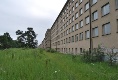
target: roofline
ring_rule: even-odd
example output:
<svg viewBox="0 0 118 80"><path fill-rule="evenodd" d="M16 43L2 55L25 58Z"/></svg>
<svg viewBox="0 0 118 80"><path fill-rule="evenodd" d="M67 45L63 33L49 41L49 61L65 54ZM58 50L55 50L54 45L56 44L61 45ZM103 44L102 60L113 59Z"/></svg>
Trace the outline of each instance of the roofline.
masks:
<svg viewBox="0 0 118 80"><path fill-rule="evenodd" d="M51 28L49 29L52 29L53 25L54 25L61 14L65 7L68 3L70 0L67 0L65 4L62 9L58 15Z"/></svg>

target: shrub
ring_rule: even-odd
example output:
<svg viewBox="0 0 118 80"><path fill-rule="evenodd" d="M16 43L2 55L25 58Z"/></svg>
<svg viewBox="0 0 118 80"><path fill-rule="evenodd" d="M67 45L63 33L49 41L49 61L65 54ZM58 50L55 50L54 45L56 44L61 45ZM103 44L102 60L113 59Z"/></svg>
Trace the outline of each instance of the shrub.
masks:
<svg viewBox="0 0 118 80"><path fill-rule="evenodd" d="M103 61L104 53L102 51L101 47L99 45L98 48L92 50L91 52L87 50L83 50L82 59L83 60L86 62L99 62Z"/></svg>
<svg viewBox="0 0 118 80"><path fill-rule="evenodd" d="M45 51L49 52L54 53L58 52L56 50L52 49L48 49Z"/></svg>

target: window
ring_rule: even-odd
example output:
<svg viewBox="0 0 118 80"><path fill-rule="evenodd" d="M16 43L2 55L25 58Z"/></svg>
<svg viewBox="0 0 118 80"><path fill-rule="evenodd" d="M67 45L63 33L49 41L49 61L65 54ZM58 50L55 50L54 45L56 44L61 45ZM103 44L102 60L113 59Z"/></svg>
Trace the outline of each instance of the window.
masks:
<svg viewBox="0 0 118 80"><path fill-rule="evenodd" d="M78 6L78 2L76 2L75 5L76 9Z"/></svg>
<svg viewBox="0 0 118 80"><path fill-rule="evenodd" d="M111 27L110 23L107 23L103 25L103 35L106 35L111 33Z"/></svg>
<svg viewBox="0 0 118 80"><path fill-rule="evenodd" d="M74 26L72 26L72 32L74 32Z"/></svg>
<svg viewBox="0 0 118 80"><path fill-rule="evenodd" d="M64 40L64 45L65 43L65 38Z"/></svg>
<svg viewBox="0 0 118 80"><path fill-rule="evenodd" d="M79 34L79 40L83 40L83 32Z"/></svg>
<svg viewBox="0 0 118 80"><path fill-rule="evenodd" d="M85 18L85 24L89 24L90 22L89 16Z"/></svg>
<svg viewBox="0 0 118 80"><path fill-rule="evenodd" d="M88 29L86 32L85 30L85 38L88 39L90 38L90 33Z"/></svg>
<svg viewBox="0 0 118 80"><path fill-rule="evenodd" d="M98 2L97 1L97 0L92 0L92 5Z"/></svg>
<svg viewBox="0 0 118 80"><path fill-rule="evenodd" d="M68 35L68 28L66 31L66 35Z"/></svg>
<svg viewBox="0 0 118 80"><path fill-rule="evenodd" d="M77 48L75 48L75 53L77 53Z"/></svg>
<svg viewBox="0 0 118 80"><path fill-rule="evenodd" d="M71 7L71 2L69 4Z"/></svg>
<svg viewBox="0 0 118 80"><path fill-rule="evenodd" d="M69 54L70 52L70 47L69 49Z"/></svg>
<svg viewBox="0 0 118 80"><path fill-rule="evenodd" d="M69 19L69 23L71 23L71 19Z"/></svg>
<svg viewBox="0 0 118 80"><path fill-rule="evenodd" d="M68 18L68 12L66 17Z"/></svg>
<svg viewBox="0 0 118 80"><path fill-rule="evenodd" d="M78 34L76 34L75 37L75 42L78 41Z"/></svg>
<svg viewBox="0 0 118 80"><path fill-rule="evenodd" d="M98 12L96 11L92 13L92 19L93 21L98 19Z"/></svg>
<svg viewBox="0 0 118 80"><path fill-rule="evenodd" d="M81 16L83 12L82 7L79 11L79 13Z"/></svg>
<svg viewBox="0 0 118 80"><path fill-rule="evenodd" d="M71 28L69 28L69 33L71 33Z"/></svg>
<svg viewBox="0 0 118 80"><path fill-rule="evenodd" d="M118 18L117 20L117 34L118 32Z"/></svg>
<svg viewBox="0 0 118 80"><path fill-rule="evenodd" d="M72 49L72 54L73 52L73 47Z"/></svg>
<svg viewBox="0 0 118 80"><path fill-rule="evenodd" d="M110 11L110 7L109 3L105 5L102 7L102 16L103 16L109 13Z"/></svg>
<svg viewBox="0 0 118 80"><path fill-rule="evenodd" d="M72 42L74 42L74 36L72 36Z"/></svg>
<svg viewBox="0 0 118 80"><path fill-rule="evenodd" d="M98 27L96 27L92 29L93 31L93 35L91 36L96 37L98 36Z"/></svg>
<svg viewBox="0 0 118 80"><path fill-rule="evenodd" d="M68 20L66 24L68 27Z"/></svg>
<svg viewBox="0 0 118 80"><path fill-rule="evenodd" d="M84 27L83 26L83 20L81 20L80 23L80 28Z"/></svg>
<svg viewBox="0 0 118 80"><path fill-rule="evenodd" d="M68 43L68 39L66 37L66 43Z"/></svg>
<svg viewBox="0 0 118 80"><path fill-rule="evenodd" d="M80 53L82 53L83 52L81 47L80 49Z"/></svg>
<svg viewBox="0 0 118 80"><path fill-rule="evenodd" d="M75 15L76 20L78 17L78 11Z"/></svg>
<svg viewBox="0 0 118 80"><path fill-rule="evenodd" d="M75 30L79 29L78 28L78 24L79 23L75 24Z"/></svg>
<svg viewBox="0 0 118 80"><path fill-rule="evenodd" d="M79 0L79 3L82 3L83 0Z"/></svg>
<svg viewBox="0 0 118 80"><path fill-rule="evenodd" d="M115 0L116 5L116 9L118 9L118 0Z"/></svg>
<svg viewBox="0 0 118 80"><path fill-rule="evenodd" d="M72 12L74 12L74 5L72 8Z"/></svg>
<svg viewBox="0 0 118 80"><path fill-rule="evenodd" d="M89 9L89 3L86 3L85 6L85 11Z"/></svg>
<svg viewBox="0 0 118 80"><path fill-rule="evenodd" d="M69 36L69 44L71 42L71 38Z"/></svg>
<svg viewBox="0 0 118 80"><path fill-rule="evenodd" d="M74 16L72 16L72 23L74 20Z"/></svg>
<svg viewBox="0 0 118 80"><path fill-rule="evenodd" d="M69 12L70 16L72 12L71 13L71 9Z"/></svg>

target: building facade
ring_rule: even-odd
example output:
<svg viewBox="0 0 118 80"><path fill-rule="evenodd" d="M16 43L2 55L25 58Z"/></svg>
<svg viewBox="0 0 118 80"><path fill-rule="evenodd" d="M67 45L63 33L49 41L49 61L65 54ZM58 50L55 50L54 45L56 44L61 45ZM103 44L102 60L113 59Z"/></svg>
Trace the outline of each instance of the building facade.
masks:
<svg viewBox="0 0 118 80"><path fill-rule="evenodd" d="M65 53L77 54L81 52L82 52L83 49L90 49L90 42L92 43L92 47L95 48L99 45L101 44L109 48L116 47L114 48L118 49L118 0L67 0L67 1L63 8L59 14L57 18L53 24L51 28L51 48L52 48L58 51Z"/></svg>
<svg viewBox="0 0 118 80"><path fill-rule="evenodd" d="M45 36L45 47L46 49L50 49L51 47L51 30L49 29L47 29Z"/></svg>

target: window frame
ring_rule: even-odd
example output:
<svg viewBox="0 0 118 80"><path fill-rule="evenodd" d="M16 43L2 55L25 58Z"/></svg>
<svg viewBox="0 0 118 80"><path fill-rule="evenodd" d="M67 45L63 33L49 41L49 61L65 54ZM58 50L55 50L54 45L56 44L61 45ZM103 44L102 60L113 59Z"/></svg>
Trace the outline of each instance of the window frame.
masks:
<svg viewBox="0 0 118 80"><path fill-rule="evenodd" d="M110 22L103 24L102 27L102 36L109 35L111 34L111 26ZM110 24L110 29L109 33L107 33L105 32L106 28L105 30L105 25L107 25ZM107 28L108 30L108 27Z"/></svg>
<svg viewBox="0 0 118 80"><path fill-rule="evenodd" d="M109 2L107 3L101 7L101 9L102 11L101 10L102 16L102 17L108 15L110 12L110 3ZM105 13L103 13L107 10L105 9L103 9L107 7L107 5L109 5L108 8L109 6L109 11ZM104 10L105 10L105 11L104 12Z"/></svg>

